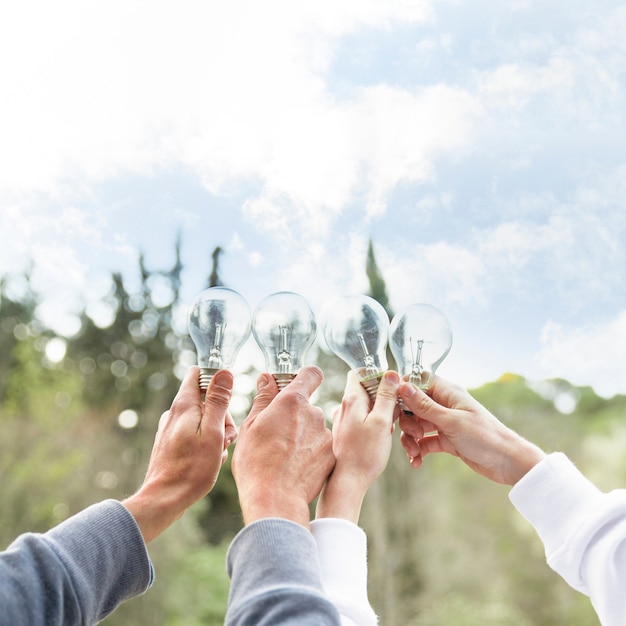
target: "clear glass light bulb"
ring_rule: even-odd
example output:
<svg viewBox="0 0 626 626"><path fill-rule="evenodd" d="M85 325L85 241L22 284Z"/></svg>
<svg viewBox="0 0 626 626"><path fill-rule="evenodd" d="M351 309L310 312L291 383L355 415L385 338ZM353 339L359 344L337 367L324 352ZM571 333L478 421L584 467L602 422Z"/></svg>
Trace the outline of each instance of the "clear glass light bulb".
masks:
<svg viewBox="0 0 626 626"><path fill-rule="evenodd" d="M273 375L280 390L290 383L302 366L304 355L313 343L316 336L317 326L314 314L306 299L294 292L283 291L269 295L260 302L253 314L252 331L255 339L265 357L267 371Z"/></svg>
<svg viewBox="0 0 626 626"><path fill-rule="evenodd" d="M331 351L345 362L352 370L356 371L360 381L373 400L376 394L381 377L388 367L386 353L389 323L389 318L383 306L372 298L364 295L352 295L338 299L327 312L324 330L325 339Z"/></svg>
<svg viewBox="0 0 626 626"><path fill-rule="evenodd" d="M404 379L418 387L424 389L428 388L436 371L451 349L453 337L451 327L445 315L437 308L429 304L418 303L410 306L402 312L393 317L389 330L389 342L391 351L396 361L399 373Z"/></svg>
<svg viewBox="0 0 626 626"><path fill-rule="evenodd" d="M249 337L251 328L251 317L249 305L238 292L224 287L212 287L201 292L197 297L189 312L188 321L189 332L196 347L198 363L201 369L200 378L200 389L206 390L214 374L221 369L229 369L234 362L239 351Z"/></svg>

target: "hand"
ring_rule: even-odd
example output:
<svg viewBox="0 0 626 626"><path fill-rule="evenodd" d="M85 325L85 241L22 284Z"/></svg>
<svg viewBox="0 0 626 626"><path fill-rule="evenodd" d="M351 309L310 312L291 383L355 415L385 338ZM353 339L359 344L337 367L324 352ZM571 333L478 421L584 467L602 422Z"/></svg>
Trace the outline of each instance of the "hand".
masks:
<svg viewBox="0 0 626 626"><path fill-rule="evenodd" d="M399 394L406 406L414 415L401 415L399 423L402 431L401 442L408 454L411 465L416 468L421 466L424 457L431 453L446 452L459 457L476 472L498 483L513 485L546 455L541 450L504 425L464 389L436 376L427 394L407 383L400 384Z"/></svg>
<svg viewBox="0 0 626 626"><path fill-rule="evenodd" d="M279 393L274 378L268 374L261 374L258 379L257 392L251 411L241 426L239 440L233 455L232 470L237 486L245 525L266 517L281 517L309 527L309 505L318 494L334 466L335 460L332 450L332 435L325 425L322 410L310 404L309 399L314 390L321 384L323 377L321 370L313 365L303 368L291 383Z"/></svg>
<svg viewBox="0 0 626 626"><path fill-rule="evenodd" d="M214 375L209 386L203 404L199 383L199 368L195 366L189 370L169 410L161 415L145 479L137 493L123 502L136 519L147 544L181 516L188 507L206 495L214 486L221 467L228 457L228 446L237 438L237 429L228 411L228 407L232 393L233 377L229 371L221 370Z"/></svg>
<svg viewBox="0 0 626 626"><path fill-rule="evenodd" d="M325 486L318 501L316 518L337 517L358 523L362 502L367 491L386 467L391 451L394 416L398 411L397 392L399 377L395 371L387 371L381 380L373 408L368 395L352 370L348 375L341 406L334 414L332 427L333 449L336 459L336 465Z"/></svg>

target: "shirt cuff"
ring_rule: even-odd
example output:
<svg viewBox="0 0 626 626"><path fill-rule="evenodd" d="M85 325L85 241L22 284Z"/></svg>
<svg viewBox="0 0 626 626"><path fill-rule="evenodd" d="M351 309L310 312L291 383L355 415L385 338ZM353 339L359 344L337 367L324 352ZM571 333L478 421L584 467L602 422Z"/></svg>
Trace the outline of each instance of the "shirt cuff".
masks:
<svg viewBox="0 0 626 626"><path fill-rule="evenodd" d="M581 523L601 500L603 493L585 477L563 453L554 453L547 456L514 485L509 494L510 501L535 529L544 543L548 560L579 527Z"/></svg>
<svg viewBox="0 0 626 626"><path fill-rule="evenodd" d="M355 524L347 520L336 518L321 518L311 522L311 532L316 542L319 556L323 582L326 593L337 607L342 617L362 626L378 624L377 617L369 602L367 588L367 538L365 532Z"/></svg>

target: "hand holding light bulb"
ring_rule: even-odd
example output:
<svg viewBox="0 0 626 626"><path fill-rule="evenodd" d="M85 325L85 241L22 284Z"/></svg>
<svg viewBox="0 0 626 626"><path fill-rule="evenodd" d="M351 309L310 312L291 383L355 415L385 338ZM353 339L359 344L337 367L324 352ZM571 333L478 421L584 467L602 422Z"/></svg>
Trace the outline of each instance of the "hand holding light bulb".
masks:
<svg viewBox="0 0 626 626"><path fill-rule="evenodd" d="M265 358L267 371L275 377L279 391L291 382L303 365L303 357L315 340L317 327L314 313L305 298L294 292L283 291L272 294L263 299L255 310L253 316L252 331L256 341L263 352Z"/></svg>
<svg viewBox="0 0 626 626"><path fill-rule="evenodd" d="M215 373L221 369L229 369L234 362L239 351L249 337L251 320L250 309L245 299L236 291L223 287L212 287L200 292L190 310L188 320L189 331L197 350L197 357L200 368L200 388L205 391Z"/></svg>
<svg viewBox="0 0 626 626"><path fill-rule="evenodd" d="M364 295L353 295L341 298L333 304L327 313L324 334L328 346L332 352L346 362L350 368L356 372L359 381L367 391L373 403L381 377L388 367L386 353L389 324L389 318L383 306L372 298Z"/></svg>
<svg viewBox="0 0 626 626"><path fill-rule="evenodd" d="M411 305L393 318L389 330L389 342L391 351L396 361L399 373L408 382L422 389L428 389L437 369L449 353L452 345L452 330L446 317L439 309L429 304L420 303Z"/></svg>

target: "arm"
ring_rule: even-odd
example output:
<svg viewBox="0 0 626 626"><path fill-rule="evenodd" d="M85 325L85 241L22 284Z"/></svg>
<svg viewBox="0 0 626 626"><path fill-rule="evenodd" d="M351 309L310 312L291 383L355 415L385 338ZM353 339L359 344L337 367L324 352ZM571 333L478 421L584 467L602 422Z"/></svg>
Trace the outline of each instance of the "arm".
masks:
<svg viewBox="0 0 626 626"><path fill-rule="evenodd" d="M617 626L623 624L626 613L626 598L623 591L626 587L626 489L602 494L563 454L557 453L548 456L525 475L511 490L509 496L513 504L535 529L544 544L548 564L574 588L589 596L602 624L606 626Z"/></svg>
<svg viewBox="0 0 626 626"><path fill-rule="evenodd" d="M153 572L139 528L125 507L116 501L110 500L89 507L43 535L29 533L21 536L0 556L0 625L5 626L64 626L68 624L93 624L102 619L124 600L144 592L152 584Z"/></svg>
<svg viewBox="0 0 626 626"><path fill-rule="evenodd" d="M394 416L397 409L397 387L400 379L395 371L385 372L379 386L374 406L370 406L369 396L352 372L349 373L341 406L333 418L333 449L336 459L335 467L320 496L317 507L316 520L312 525L312 531L318 545L325 589L339 610L344 625L357 624L361 626L377 623L377 618L369 603L367 592L367 542L365 534L357 525L363 500L367 491L386 467L391 451Z"/></svg>
<svg viewBox="0 0 626 626"><path fill-rule="evenodd" d="M320 565L314 538L302 525L285 519L263 518L248 525L235 537L227 556L227 566L231 584L225 626L318 626L322 624L340 626L337 610L324 593L320 572Z"/></svg>
<svg viewBox="0 0 626 626"><path fill-rule="evenodd" d="M228 409L232 391L233 375L225 369L216 373L209 384L204 404L198 383L200 370L194 366L189 370L169 410L161 416L145 479L139 490L123 502L138 523L146 544L157 537L184 513L193 504L210 492L228 455L228 447L238 435Z"/></svg>
<svg viewBox="0 0 626 626"><path fill-rule="evenodd" d="M332 436L325 426L322 411L309 403L310 394L321 384L322 374L318 367L304 367L293 381L279 393L273 377L264 373L258 379L256 396L250 414L242 424L239 440L233 455L232 469L238 490L245 527L235 538L229 550L227 562L231 585L226 622L227 626L262 625L340 624L337 610L324 594L316 546L309 530L309 504L319 493L335 462L332 450Z"/></svg>
<svg viewBox="0 0 626 626"><path fill-rule="evenodd" d="M616 626L623 623L626 612L626 600L623 593L626 583L626 491L619 490L606 494L602 493L577 470L563 454L546 455L539 448L505 426L461 388L437 378L427 395L408 385L400 385L400 394L407 406L415 415L401 417L402 441L413 467L419 467L427 454L444 451L459 457L478 473L497 482L513 485L509 498L536 530L544 544L548 564L574 588L589 596L603 626ZM424 435L436 430L436 434Z"/></svg>
<svg viewBox="0 0 626 626"><path fill-rule="evenodd" d="M146 590L152 582L153 573L145 545L161 533L192 504L212 488L227 454L226 448L236 435L236 429L227 411L233 375L225 371L216 374L207 392L207 401L202 403L198 386L198 368L193 367L184 380L170 410L161 417L145 480L137 493L123 502L107 501L88 508L43 535L27 534L20 537L0 557L0 625L63 625L95 623L113 611L119 603Z"/></svg>

